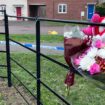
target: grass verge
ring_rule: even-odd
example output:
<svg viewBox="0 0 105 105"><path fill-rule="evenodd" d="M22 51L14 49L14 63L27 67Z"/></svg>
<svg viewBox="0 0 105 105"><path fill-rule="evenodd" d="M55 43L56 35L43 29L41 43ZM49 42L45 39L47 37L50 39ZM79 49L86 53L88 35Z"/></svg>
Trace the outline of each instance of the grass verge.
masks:
<svg viewBox="0 0 105 105"><path fill-rule="evenodd" d="M101 90L102 89L97 88L91 83L90 82L85 80L86 79L79 77L81 76L76 75L75 84L74 86L70 88L70 93L71 94L67 95L67 91L65 85L64 87L64 82L65 76L67 72L67 70L55 64L50 61L47 60L42 57L41 58L41 80L49 86L55 91L58 93L67 100L74 105L105 105L105 91ZM36 75L36 64L35 60L36 58L35 54L29 53L11 53L11 57L18 61L21 64L26 68L33 74ZM13 62L11 62L12 67L12 71L30 90L30 91L36 95L36 80L33 78L22 69L19 67ZM65 105L64 103L57 98L51 93L42 85L41 86L41 99L44 104L45 105ZM65 63L64 58L63 56L55 55L51 56L51 55L49 56L61 62ZM21 85L13 76L12 78L12 82L16 85L21 86ZM4 62L6 61L3 61L4 57L4 56L0 56L3 63Z"/></svg>
<svg viewBox="0 0 105 105"><path fill-rule="evenodd" d="M13 34L15 35L10 35L10 39L11 38L17 41L22 42L32 42L32 43L36 41L36 36L35 35L27 34L23 34L19 35ZM63 41L63 36L59 35L41 35L41 42L45 42L54 43L52 42L56 43L57 42L58 43ZM5 40L3 35L1 35L0 38L0 40Z"/></svg>

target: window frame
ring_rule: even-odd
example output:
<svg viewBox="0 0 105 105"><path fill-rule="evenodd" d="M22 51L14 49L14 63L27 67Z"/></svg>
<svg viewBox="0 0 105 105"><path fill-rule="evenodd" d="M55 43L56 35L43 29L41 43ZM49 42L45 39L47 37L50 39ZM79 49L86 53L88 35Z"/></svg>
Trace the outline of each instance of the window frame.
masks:
<svg viewBox="0 0 105 105"><path fill-rule="evenodd" d="M0 6L0 10L6 10L6 4L1 4ZM2 13L1 11L0 15L4 15L3 11Z"/></svg>
<svg viewBox="0 0 105 105"><path fill-rule="evenodd" d="M0 6L2 10L5 10L6 8L6 4L1 4Z"/></svg>
<svg viewBox="0 0 105 105"><path fill-rule="evenodd" d="M67 12L67 4L60 3L59 5L58 3L58 13L61 14L66 14ZM60 5L61 7L61 12L59 11L60 9ZM63 11L64 9L64 5L65 7L65 12Z"/></svg>

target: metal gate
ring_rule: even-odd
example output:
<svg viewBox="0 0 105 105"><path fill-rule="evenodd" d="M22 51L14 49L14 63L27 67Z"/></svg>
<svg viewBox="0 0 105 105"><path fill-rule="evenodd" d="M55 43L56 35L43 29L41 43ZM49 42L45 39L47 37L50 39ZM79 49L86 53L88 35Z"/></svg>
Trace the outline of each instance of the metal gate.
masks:
<svg viewBox="0 0 105 105"><path fill-rule="evenodd" d="M2 53L6 53L7 59L7 65L0 65L2 67L7 67L7 71L8 85L10 87L13 85L20 95L21 95L28 105L29 105L28 101L26 100L24 96L17 88L17 87L14 86L14 84L12 84L11 75L13 75L21 84L35 99L36 101L37 99L37 105L43 105L43 103L41 101L41 85L42 85L57 97L64 103L67 105L70 105L70 103L57 93L46 84L40 79L41 77L41 73L40 73L41 71L40 66L41 68L40 62L40 58L41 56L54 63L61 66L62 67L67 69L68 71L69 67L68 66L49 57L45 55L40 52L40 22L43 21L57 22L66 23L80 24L89 25L105 26L104 24L100 24L85 22L75 21L71 20L67 20L51 19L47 19L36 17L35 18L31 17L20 17L7 15L5 10L1 11L0 12L4 12L4 19L5 27L5 31L4 33L0 33L1 34L5 35L6 45L6 51L0 51ZM27 47L20 43L14 40L9 37L9 30L8 21L8 17L11 18L20 18L32 20L35 22L36 26L36 50L30 49L32 48ZM10 54L10 41L11 41L27 49L28 50L32 51L30 52L36 53L36 63L37 73L35 77L30 71L25 68L17 61L12 58ZM37 81L37 95L35 96L24 84L11 70L11 62L9 61L13 61L15 63L24 70L32 77ZM70 68L73 69L75 73L79 73L77 74L83 75L78 71L74 70L74 69L75 68Z"/></svg>

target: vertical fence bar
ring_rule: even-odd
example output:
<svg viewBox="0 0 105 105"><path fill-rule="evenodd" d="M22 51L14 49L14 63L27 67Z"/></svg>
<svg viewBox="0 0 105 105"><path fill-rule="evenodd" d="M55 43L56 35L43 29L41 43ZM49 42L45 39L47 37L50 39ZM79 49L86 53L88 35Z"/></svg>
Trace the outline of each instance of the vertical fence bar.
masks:
<svg viewBox="0 0 105 105"><path fill-rule="evenodd" d="M7 64L7 68L8 82L8 86L11 87L12 86L11 79L11 70L10 57L10 51L9 38L9 32L8 21L8 17L6 13L6 10L4 10L4 16L5 20L4 18L5 24L5 32L6 36L5 34L6 46L6 54Z"/></svg>
<svg viewBox="0 0 105 105"><path fill-rule="evenodd" d="M37 50L36 57L36 63L37 69L36 67L37 71L37 105L40 105L40 87L41 89L40 80L40 21L38 19L36 22L36 52Z"/></svg>

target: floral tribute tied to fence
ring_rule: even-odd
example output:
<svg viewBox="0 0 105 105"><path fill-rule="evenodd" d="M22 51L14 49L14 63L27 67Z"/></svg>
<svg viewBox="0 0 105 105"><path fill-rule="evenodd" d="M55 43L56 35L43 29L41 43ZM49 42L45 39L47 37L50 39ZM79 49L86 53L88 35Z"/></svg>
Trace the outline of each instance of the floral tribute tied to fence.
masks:
<svg viewBox="0 0 105 105"><path fill-rule="evenodd" d="M71 67L80 72L81 72L81 74L90 80L98 86L102 88L103 89L105 89L105 27L100 26L96 26L92 25L82 29L79 28L79 26L75 27L71 29L68 29L68 26L65 27L64 38L64 44L65 52L64 50L65 59L70 68L72 68ZM67 75L65 80L65 84L69 87L73 85L74 83L74 71L70 69L70 70ZM100 15L98 14L94 14L91 20L91 22L98 23L105 23L105 17L100 17Z"/></svg>

